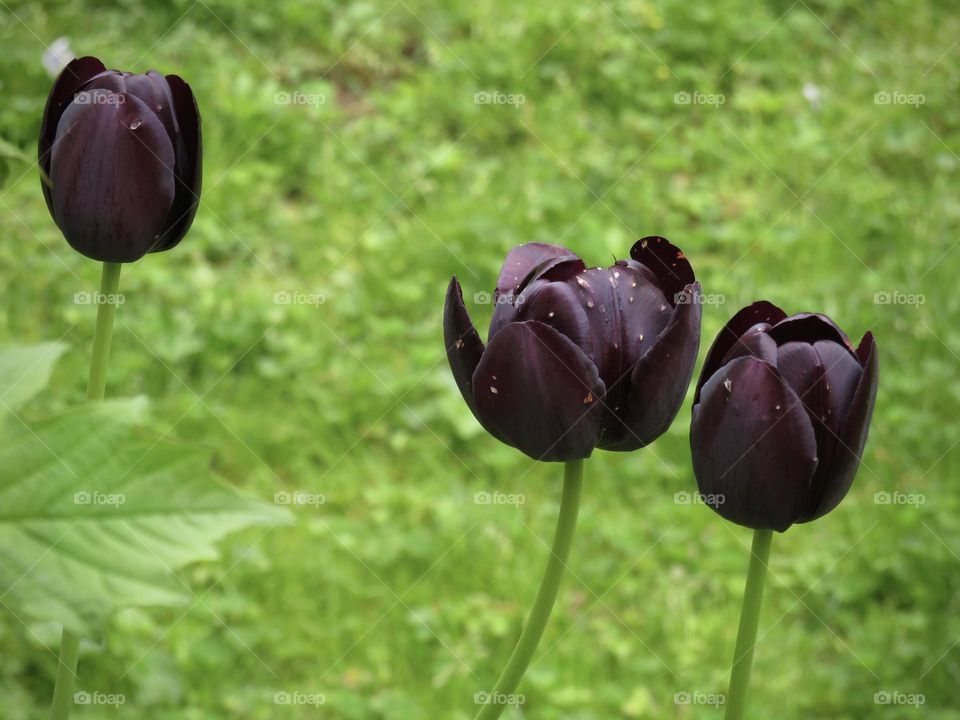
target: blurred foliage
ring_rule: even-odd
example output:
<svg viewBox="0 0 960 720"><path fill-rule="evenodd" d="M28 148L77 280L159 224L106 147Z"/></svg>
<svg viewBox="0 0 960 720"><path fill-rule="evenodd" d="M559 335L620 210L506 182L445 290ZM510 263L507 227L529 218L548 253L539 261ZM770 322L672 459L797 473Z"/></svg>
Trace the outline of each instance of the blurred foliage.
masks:
<svg viewBox="0 0 960 720"><path fill-rule="evenodd" d="M881 391L865 462L850 496L830 517L775 538L751 703L751 718L960 718L960 502L958 498L960 321L956 288L960 130L957 8L939 0L864 5L847 0L689 3L677 0L452 3L213 0L67 2L8 0L0 8L1 342L63 341L72 347L55 372L54 393L26 412L39 414L81 401L93 326L93 307L73 304L73 294L94 289L99 269L69 249L48 216L30 160L49 80L39 58L57 37L119 69L176 71L196 90L204 120L205 188L195 227L182 246L126 269L108 393L153 396L155 431L213 448L219 474L264 499L283 489L323 494L324 505L298 508L296 525L234 536L222 565L197 565L182 574L200 600L182 611L126 611L116 618L105 643L82 656L79 689L126 694L123 712L144 718L471 718L473 694L490 686L509 652L539 579L559 499L559 467L534 464L482 433L458 395L445 363L439 320L446 281L457 273L467 296L491 288L504 252L532 239L568 244L592 263L606 264L642 235L665 234L687 251L705 290L727 302L705 308L703 351L729 314L762 296L791 311L822 310L856 338L872 328L881 351ZM675 493L693 489L687 442L689 402L670 432L649 449L629 455L598 453L591 462L569 578L513 720L720 717L718 709L673 703L675 692L724 692L746 566L750 532L726 524L703 506L676 504ZM52 628L23 623L1 607L0 694L10 720L45 717L55 665ZM321 693L324 707L274 705L275 692ZM882 692L923 693L923 708L876 704L874 695ZM474 492L524 493L519 507L474 504ZM875 503L875 492L922 493L922 506ZM483 92L523 96L522 105L476 103ZM278 304L276 293L323 295L323 303ZM922 95L923 104L877 103L883 92ZM723 104L677 103L676 93L723 96ZM921 294L923 304L877 303L879 299ZM77 707L77 719L103 717L112 709ZM473 319L484 328L490 307L475 306ZM304 102L278 103L281 93L299 93Z"/></svg>

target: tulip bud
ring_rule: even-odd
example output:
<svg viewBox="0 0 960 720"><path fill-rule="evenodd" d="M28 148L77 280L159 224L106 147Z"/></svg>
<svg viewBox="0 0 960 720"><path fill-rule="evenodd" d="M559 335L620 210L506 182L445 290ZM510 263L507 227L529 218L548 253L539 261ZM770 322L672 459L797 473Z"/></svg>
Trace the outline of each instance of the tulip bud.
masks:
<svg viewBox="0 0 960 720"><path fill-rule="evenodd" d="M762 300L738 312L720 333L707 356L695 394L690 437L694 469L701 494L723 499L711 506L726 519L751 528L784 531L792 524L807 522L823 516L838 505L852 484L866 441L878 384L878 357L873 335L868 332L855 350L846 335L825 315L804 313L788 317L775 306Z"/></svg>
<svg viewBox="0 0 960 720"><path fill-rule="evenodd" d="M176 75L163 76L153 71L138 75L108 69L95 57L83 57L70 62L53 85L44 111L39 142L39 164L46 178L41 185L49 210L71 247L96 261L133 262L148 252L167 250L179 243L192 223L199 202L202 151L199 113L189 86Z"/></svg>
<svg viewBox="0 0 960 720"><path fill-rule="evenodd" d="M475 330L465 307L460 286L454 277L448 288L444 318L444 332L450 366L463 397L479 421L492 435L538 460L567 461L589 457L594 448L623 451L634 450L653 441L669 427L686 394L698 350L700 321L699 286L684 254L662 237L650 237L637 242L631 251L631 259L618 261L610 268L587 269L581 259L563 247L533 242L513 249L506 258L493 297L495 306L486 347Z"/></svg>

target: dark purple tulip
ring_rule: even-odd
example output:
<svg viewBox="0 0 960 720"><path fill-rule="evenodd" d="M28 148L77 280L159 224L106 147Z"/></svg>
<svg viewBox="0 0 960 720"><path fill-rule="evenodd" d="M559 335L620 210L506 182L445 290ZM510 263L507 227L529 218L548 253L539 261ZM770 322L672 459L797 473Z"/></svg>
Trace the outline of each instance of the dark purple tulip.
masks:
<svg viewBox="0 0 960 720"><path fill-rule="evenodd" d="M486 348L468 316L456 277L450 281L445 304L444 332L449 362L464 399L484 428L497 438L538 460L565 461L589 457L594 448L629 452L650 443L668 428L682 403L691 378L699 344L700 317L699 286L684 254L662 237L648 237L634 244L630 259L618 261L609 269L589 269L569 249L533 242L513 249L504 262L493 298L495 305Z"/></svg>
<svg viewBox="0 0 960 720"><path fill-rule="evenodd" d="M695 394L691 430L693 465L701 494L715 500L714 509L726 519L751 528L784 531L792 524L812 521L834 509L848 492L860 462L874 406L878 380L878 355L873 335L868 332L855 350L847 336L825 315L805 313L789 316L770 303L762 300L738 312L721 331L707 356Z"/></svg>
<svg viewBox="0 0 960 720"><path fill-rule="evenodd" d="M148 252L168 250L178 244L192 223L199 201L202 155L199 113L190 87L177 75L163 76L154 71L137 75L108 69L95 57L83 57L71 61L56 80L47 101L40 130L39 165L50 182L41 185L50 212L72 248L97 261L133 262Z"/></svg>

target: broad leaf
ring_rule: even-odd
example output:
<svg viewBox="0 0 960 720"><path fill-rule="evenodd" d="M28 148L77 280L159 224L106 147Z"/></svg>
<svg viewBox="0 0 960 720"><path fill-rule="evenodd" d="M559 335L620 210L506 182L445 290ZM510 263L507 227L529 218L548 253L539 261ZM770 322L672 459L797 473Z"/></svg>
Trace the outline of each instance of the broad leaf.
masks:
<svg viewBox="0 0 960 720"><path fill-rule="evenodd" d="M146 407L144 398L91 404L51 420L30 426L10 413L0 419L0 602L23 619L57 620L84 634L93 632L105 616L123 606L187 603L191 594L173 572L187 563L218 558L216 542L226 534L252 524L285 523L288 514L277 507L246 498L211 477L208 454L203 451L142 435L134 426ZM4 351L0 351L0 368L14 366Z"/></svg>

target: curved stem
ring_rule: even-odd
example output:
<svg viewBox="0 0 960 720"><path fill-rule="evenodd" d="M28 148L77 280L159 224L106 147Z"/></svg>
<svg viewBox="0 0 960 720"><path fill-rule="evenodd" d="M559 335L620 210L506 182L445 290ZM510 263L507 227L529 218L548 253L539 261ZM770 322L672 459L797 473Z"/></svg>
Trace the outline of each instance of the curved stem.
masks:
<svg viewBox="0 0 960 720"><path fill-rule="evenodd" d="M118 302L117 296L121 265L117 263L104 263L102 271L100 294L97 298L97 316L92 356L86 397L88 401L99 401L105 397L106 375L115 313ZM60 652L51 711L51 720L68 720L72 708L79 654L80 638L64 626L62 632Z"/></svg>
<svg viewBox="0 0 960 720"><path fill-rule="evenodd" d="M559 587L568 559L578 515L583 475L583 459L565 463L563 490L560 509L551 552L539 590L519 640L492 693L486 696L486 702L476 716L476 720L496 720L512 702L511 698L526 670L539 643L555 603Z"/></svg>
<svg viewBox="0 0 960 720"><path fill-rule="evenodd" d="M772 530L755 530L751 550L751 555L745 589L738 634L727 697L725 720L741 720L744 714L753 658L765 580L773 532Z"/></svg>

